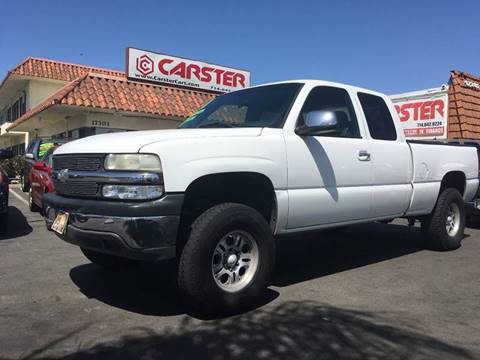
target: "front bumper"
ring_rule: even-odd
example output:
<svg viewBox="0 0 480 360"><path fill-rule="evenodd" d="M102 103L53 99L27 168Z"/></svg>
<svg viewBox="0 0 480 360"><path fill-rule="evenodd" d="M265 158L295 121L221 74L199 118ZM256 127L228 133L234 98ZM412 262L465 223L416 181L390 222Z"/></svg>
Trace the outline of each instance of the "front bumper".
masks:
<svg viewBox="0 0 480 360"><path fill-rule="evenodd" d="M58 211L64 211L69 213L69 221L64 235L56 234L65 241L82 247L105 253L134 259L147 260L161 260L175 257L176 240L184 194L167 194L158 200L139 202L107 201L98 199L94 200L64 197L53 193L47 193L43 200L45 218L48 228L52 225Z"/></svg>

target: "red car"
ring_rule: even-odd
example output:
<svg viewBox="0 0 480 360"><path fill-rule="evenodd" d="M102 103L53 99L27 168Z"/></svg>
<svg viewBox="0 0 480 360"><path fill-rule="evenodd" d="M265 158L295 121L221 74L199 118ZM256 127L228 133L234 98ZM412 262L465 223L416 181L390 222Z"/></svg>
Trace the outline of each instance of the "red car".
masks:
<svg viewBox="0 0 480 360"><path fill-rule="evenodd" d="M41 159L34 163L29 177L30 184L31 184L29 192L29 206L31 211L41 211L43 207L43 197L45 193L55 191L51 176L52 166L52 154L57 147L51 147L44 155Z"/></svg>

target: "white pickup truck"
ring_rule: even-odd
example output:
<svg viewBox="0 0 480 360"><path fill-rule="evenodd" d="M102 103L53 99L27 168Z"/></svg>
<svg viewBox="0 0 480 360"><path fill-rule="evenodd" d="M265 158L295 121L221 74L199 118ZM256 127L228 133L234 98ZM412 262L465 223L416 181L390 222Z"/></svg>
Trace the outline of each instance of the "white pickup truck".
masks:
<svg viewBox="0 0 480 360"><path fill-rule="evenodd" d="M145 260L178 259L178 285L190 305L209 311L239 310L255 301L265 290L274 267L276 235L300 232L401 217L420 220L429 246L440 250L450 250L459 247L464 233L465 217L464 202L473 199L478 187L478 160L475 148L424 143L406 142L395 112L388 96L356 87L323 81L301 80L258 86L220 96L204 106L183 123L179 129L106 134L77 140L60 147L53 155L53 175L56 192L45 195L44 208L47 225L66 241L78 245L89 260L101 266L123 266Z"/></svg>

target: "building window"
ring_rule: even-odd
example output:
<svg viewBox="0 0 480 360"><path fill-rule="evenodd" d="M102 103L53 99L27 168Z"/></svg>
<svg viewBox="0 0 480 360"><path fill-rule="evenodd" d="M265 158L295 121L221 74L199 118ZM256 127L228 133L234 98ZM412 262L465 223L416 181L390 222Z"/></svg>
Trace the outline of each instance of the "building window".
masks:
<svg viewBox="0 0 480 360"><path fill-rule="evenodd" d="M20 97L9 107L3 111L0 117L1 121L1 123L8 122L12 122L26 113L26 93L23 91Z"/></svg>
<svg viewBox="0 0 480 360"><path fill-rule="evenodd" d="M22 144L13 145L9 147L5 148L12 151L14 155L23 155L25 152L25 143L20 143Z"/></svg>

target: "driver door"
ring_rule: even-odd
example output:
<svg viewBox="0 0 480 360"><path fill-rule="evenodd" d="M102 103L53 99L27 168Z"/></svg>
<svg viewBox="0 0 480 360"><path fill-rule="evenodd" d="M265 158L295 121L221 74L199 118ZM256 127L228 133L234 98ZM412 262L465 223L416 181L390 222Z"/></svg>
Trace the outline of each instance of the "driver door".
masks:
<svg viewBox="0 0 480 360"><path fill-rule="evenodd" d="M320 86L312 89L304 104L299 117L297 125L301 125L307 113L314 111L330 111L335 114L337 121L337 128L335 133L327 134L320 136L300 136L294 133L285 135L287 149L289 209L287 229L305 228L350 221L368 218L372 204L372 167L369 155L369 142L363 136L365 130L359 125L354 107L349 94L345 89L327 86Z"/></svg>

